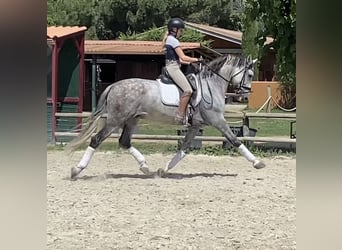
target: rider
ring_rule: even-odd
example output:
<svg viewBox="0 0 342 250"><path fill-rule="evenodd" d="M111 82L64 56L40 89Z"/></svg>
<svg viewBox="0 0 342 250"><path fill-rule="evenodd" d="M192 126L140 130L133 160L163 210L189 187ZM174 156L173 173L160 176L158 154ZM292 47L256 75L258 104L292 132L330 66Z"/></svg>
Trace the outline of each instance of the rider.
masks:
<svg viewBox="0 0 342 250"><path fill-rule="evenodd" d="M181 47L178 39L181 35L185 27L183 20L179 18L173 18L169 21L167 26L168 30L165 35L163 41L163 46L165 47L166 51L165 57L166 61L166 69L169 74L175 82L182 90L183 92L180 98L179 108L175 115L175 120L177 123L185 125L186 123L186 109L192 94L192 89L187 79L183 73L180 68L181 64L188 64L202 61L201 59L187 56L184 53Z"/></svg>

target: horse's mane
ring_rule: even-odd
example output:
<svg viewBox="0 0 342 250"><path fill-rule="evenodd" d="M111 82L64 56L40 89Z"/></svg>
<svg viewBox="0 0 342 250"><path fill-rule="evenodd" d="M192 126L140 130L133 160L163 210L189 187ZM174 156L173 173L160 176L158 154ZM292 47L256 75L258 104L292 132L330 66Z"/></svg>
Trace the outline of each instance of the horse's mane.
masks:
<svg viewBox="0 0 342 250"><path fill-rule="evenodd" d="M228 54L228 55L218 57L213 60L209 63L208 62L208 66L203 67L202 74L203 77L212 77L213 73L213 72L217 72L222 68L224 64L227 64L233 66L240 67L244 66L252 61L250 57L245 57L241 55L232 55Z"/></svg>

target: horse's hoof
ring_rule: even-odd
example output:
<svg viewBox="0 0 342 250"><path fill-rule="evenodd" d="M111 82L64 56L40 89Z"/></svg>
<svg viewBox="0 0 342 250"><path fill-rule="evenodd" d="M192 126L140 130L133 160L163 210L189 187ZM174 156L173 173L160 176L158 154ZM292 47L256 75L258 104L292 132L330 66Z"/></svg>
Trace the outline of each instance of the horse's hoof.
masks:
<svg viewBox="0 0 342 250"><path fill-rule="evenodd" d="M156 173L158 177L162 178L165 177L166 177L167 172L163 169L161 168L159 168Z"/></svg>
<svg viewBox="0 0 342 250"><path fill-rule="evenodd" d="M71 170L71 180L75 180L78 175L83 169L78 167L72 167Z"/></svg>
<svg viewBox="0 0 342 250"><path fill-rule="evenodd" d="M143 164L145 165L140 166L139 170L141 171L146 175L151 175L151 171L150 173L148 166L147 168L147 165Z"/></svg>
<svg viewBox="0 0 342 250"><path fill-rule="evenodd" d="M260 169L265 167L266 165L261 161L257 160L253 163L253 167L257 169Z"/></svg>

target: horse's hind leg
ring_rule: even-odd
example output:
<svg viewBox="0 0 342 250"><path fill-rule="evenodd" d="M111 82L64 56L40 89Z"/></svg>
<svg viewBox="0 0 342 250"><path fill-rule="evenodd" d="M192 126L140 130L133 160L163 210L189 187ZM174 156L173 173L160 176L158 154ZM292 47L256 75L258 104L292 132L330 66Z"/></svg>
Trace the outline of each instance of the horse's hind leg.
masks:
<svg viewBox="0 0 342 250"><path fill-rule="evenodd" d="M146 163L145 157L134 147L131 144L131 139L132 133L138 122L139 118L135 118L126 123L126 124L123 129L123 130L119 139L119 145L123 148L127 149L129 152L139 164L139 169L145 174L150 176L150 172L148 167Z"/></svg>
<svg viewBox="0 0 342 250"><path fill-rule="evenodd" d="M116 128L111 126L105 125L96 135L91 138L91 141L84 154L81 160L77 166L72 168L71 171L71 179L73 179L77 177L79 173L87 167L96 149L112 132L112 131Z"/></svg>

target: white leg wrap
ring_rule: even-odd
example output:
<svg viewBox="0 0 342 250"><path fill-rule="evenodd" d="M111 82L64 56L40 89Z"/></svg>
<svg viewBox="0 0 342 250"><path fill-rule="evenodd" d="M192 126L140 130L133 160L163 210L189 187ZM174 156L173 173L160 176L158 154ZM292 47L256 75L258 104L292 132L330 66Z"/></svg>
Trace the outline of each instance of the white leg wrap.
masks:
<svg viewBox="0 0 342 250"><path fill-rule="evenodd" d="M256 159L254 155L248 150L244 144L241 144L238 148L239 152L244 156L246 157L248 161L253 162L255 162Z"/></svg>
<svg viewBox="0 0 342 250"><path fill-rule="evenodd" d="M78 165L78 167L82 169L87 167L87 166L93 155L95 151L95 149L89 146L88 146L81 160Z"/></svg>
<svg viewBox="0 0 342 250"><path fill-rule="evenodd" d="M135 148L131 146L128 150L137 161L140 164L138 165L143 165L145 163L145 159L143 155Z"/></svg>

